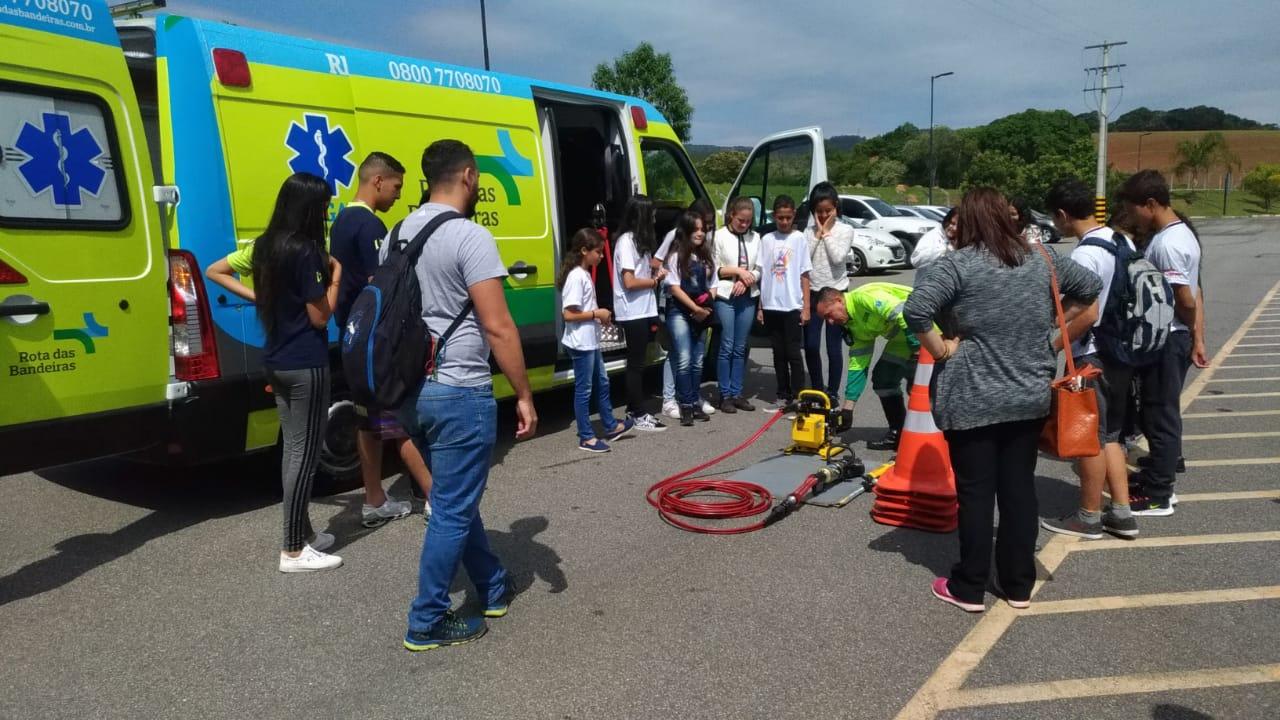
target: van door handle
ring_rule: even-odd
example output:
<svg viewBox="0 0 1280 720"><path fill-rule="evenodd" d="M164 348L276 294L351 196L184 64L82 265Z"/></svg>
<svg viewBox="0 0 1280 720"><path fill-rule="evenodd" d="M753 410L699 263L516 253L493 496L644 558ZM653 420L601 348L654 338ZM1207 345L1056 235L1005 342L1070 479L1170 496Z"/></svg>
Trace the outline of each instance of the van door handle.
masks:
<svg viewBox="0 0 1280 720"><path fill-rule="evenodd" d="M523 261L518 261L513 265L508 267L507 272L512 276L518 279L522 280L529 276L538 272L537 266L527 264Z"/></svg>
<svg viewBox="0 0 1280 720"><path fill-rule="evenodd" d="M0 304L0 317L9 317L29 315L44 315L50 313L50 307L48 303L39 301L9 304Z"/></svg>

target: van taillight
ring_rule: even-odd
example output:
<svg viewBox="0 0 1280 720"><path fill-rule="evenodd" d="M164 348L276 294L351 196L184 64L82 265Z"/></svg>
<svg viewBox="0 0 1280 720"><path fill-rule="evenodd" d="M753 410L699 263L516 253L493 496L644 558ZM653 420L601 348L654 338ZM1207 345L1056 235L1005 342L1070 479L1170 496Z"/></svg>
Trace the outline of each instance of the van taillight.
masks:
<svg viewBox="0 0 1280 720"><path fill-rule="evenodd" d="M250 69L245 55L242 51L219 48L215 48L212 52L215 69L219 82L225 86L234 87L249 87L251 83Z"/></svg>
<svg viewBox="0 0 1280 720"><path fill-rule="evenodd" d="M630 109L634 127L638 130L642 131L647 129L647 116L643 107L633 105Z"/></svg>
<svg viewBox="0 0 1280 720"><path fill-rule="evenodd" d="M0 260L0 284L26 284L28 281L24 275L2 260Z"/></svg>
<svg viewBox="0 0 1280 720"><path fill-rule="evenodd" d="M220 375L212 320L206 293L196 260L190 252L182 250L169 250L172 341L172 351L177 379L186 381L212 379Z"/></svg>

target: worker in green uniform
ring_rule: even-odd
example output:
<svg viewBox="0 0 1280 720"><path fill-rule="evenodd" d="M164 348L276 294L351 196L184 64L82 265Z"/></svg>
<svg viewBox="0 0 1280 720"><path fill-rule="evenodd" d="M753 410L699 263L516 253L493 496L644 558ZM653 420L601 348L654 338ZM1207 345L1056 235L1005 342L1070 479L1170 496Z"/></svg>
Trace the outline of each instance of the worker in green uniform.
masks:
<svg viewBox="0 0 1280 720"><path fill-rule="evenodd" d="M821 291L815 312L829 324L843 327L845 343L851 348L843 408L850 411L865 389L869 369L873 391L880 399L888 424L888 431L881 439L868 442L867 448L877 450L896 450L907 412L903 385L912 381L920 346L914 334L907 329L902 313L903 305L913 289L908 286L879 281L844 291L829 288ZM886 344L875 367L871 367L877 338L885 338Z"/></svg>

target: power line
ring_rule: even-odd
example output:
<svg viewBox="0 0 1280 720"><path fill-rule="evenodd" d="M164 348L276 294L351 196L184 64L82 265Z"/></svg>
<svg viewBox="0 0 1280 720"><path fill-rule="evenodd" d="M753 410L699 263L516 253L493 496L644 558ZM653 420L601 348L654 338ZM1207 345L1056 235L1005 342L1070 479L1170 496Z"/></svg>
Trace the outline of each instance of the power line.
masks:
<svg viewBox="0 0 1280 720"><path fill-rule="evenodd" d="M1092 32L1092 29L1080 23L1075 20L1062 15L1053 10L1042 5L1034 0L1026 0L1029 4L1037 8L1048 15L1052 16L1059 20L1073 26L1075 30L1083 32Z"/></svg>
<svg viewBox="0 0 1280 720"><path fill-rule="evenodd" d="M997 17L1009 24L1016 26L1024 30L1031 32L1058 43L1069 45L1074 43L1064 38L1052 35L1032 26L1029 26L1011 17L1007 14L1001 13L990 7L984 7L977 4L972 0L964 0L965 3L980 11Z"/></svg>

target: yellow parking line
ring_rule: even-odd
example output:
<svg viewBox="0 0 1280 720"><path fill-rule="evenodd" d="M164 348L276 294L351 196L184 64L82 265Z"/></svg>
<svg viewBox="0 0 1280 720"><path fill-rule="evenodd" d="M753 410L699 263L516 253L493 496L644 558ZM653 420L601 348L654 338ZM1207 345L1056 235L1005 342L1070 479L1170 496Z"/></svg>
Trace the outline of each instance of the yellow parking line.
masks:
<svg viewBox="0 0 1280 720"><path fill-rule="evenodd" d="M1280 432L1266 431L1268 432L1247 432L1235 433L1201 434L1183 435L1182 440L1187 441L1220 440L1261 438L1272 437L1280 437Z"/></svg>
<svg viewBox="0 0 1280 720"><path fill-rule="evenodd" d="M1257 416L1280 415L1280 410L1251 410L1249 411L1215 412L1189 413L1183 413L1182 419L1228 418L1236 417Z"/></svg>
<svg viewBox="0 0 1280 720"><path fill-rule="evenodd" d="M1262 347L1280 347L1280 343L1243 343L1236 346L1239 347L1247 347L1251 348Z"/></svg>
<svg viewBox="0 0 1280 720"><path fill-rule="evenodd" d="M1191 669L1178 671L1076 679L989 687L954 691L950 696L939 699L938 710L989 705L999 705L1042 701L1212 688L1271 683L1280 681L1280 663L1226 668Z"/></svg>
<svg viewBox="0 0 1280 720"><path fill-rule="evenodd" d="M1272 531L1263 532L1153 537L1144 537L1131 540L1125 539L1108 539L1077 543L1068 547L1070 552L1086 552L1128 548L1145 548L1247 543L1254 542L1280 542L1280 532Z"/></svg>
<svg viewBox="0 0 1280 720"><path fill-rule="evenodd" d="M1277 353L1237 353L1230 356L1234 358L1245 357L1260 357L1275 358Z"/></svg>
<svg viewBox="0 0 1280 720"><path fill-rule="evenodd" d="M1262 490L1260 491L1240 491L1193 493L1183 493L1178 495L1179 502L1227 501L1262 499L1280 499L1280 491L1274 490Z"/></svg>
<svg viewBox="0 0 1280 720"><path fill-rule="evenodd" d="M1276 381L1280 381L1280 377L1269 376L1267 377L1245 378L1215 378L1208 381L1209 382L1257 382L1268 381L1272 382Z"/></svg>
<svg viewBox="0 0 1280 720"><path fill-rule="evenodd" d="M1275 368L1280 367L1280 364L1256 364L1254 365L1224 365L1217 368L1220 370L1245 369L1254 369Z"/></svg>
<svg viewBox="0 0 1280 720"><path fill-rule="evenodd" d="M1280 457L1259 457L1257 458L1219 459L1211 460L1189 460L1185 462L1187 467L1206 467L1280 464Z"/></svg>
<svg viewBox="0 0 1280 720"><path fill-rule="evenodd" d="M1280 599L1280 586L1261 587L1163 593L1140 595L1094 597L1036 603L1029 609L1022 611L1023 615L1031 616L1156 607L1164 607Z"/></svg>
<svg viewBox="0 0 1280 720"><path fill-rule="evenodd" d="M1230 394L1216 394L1200 396L1192 399L1192 401L1201 400L1214 400L1221 399L1244 398L1271 397L1280 397L1280 392L1271 392L1267 393L1252 393Z"/></svg>

